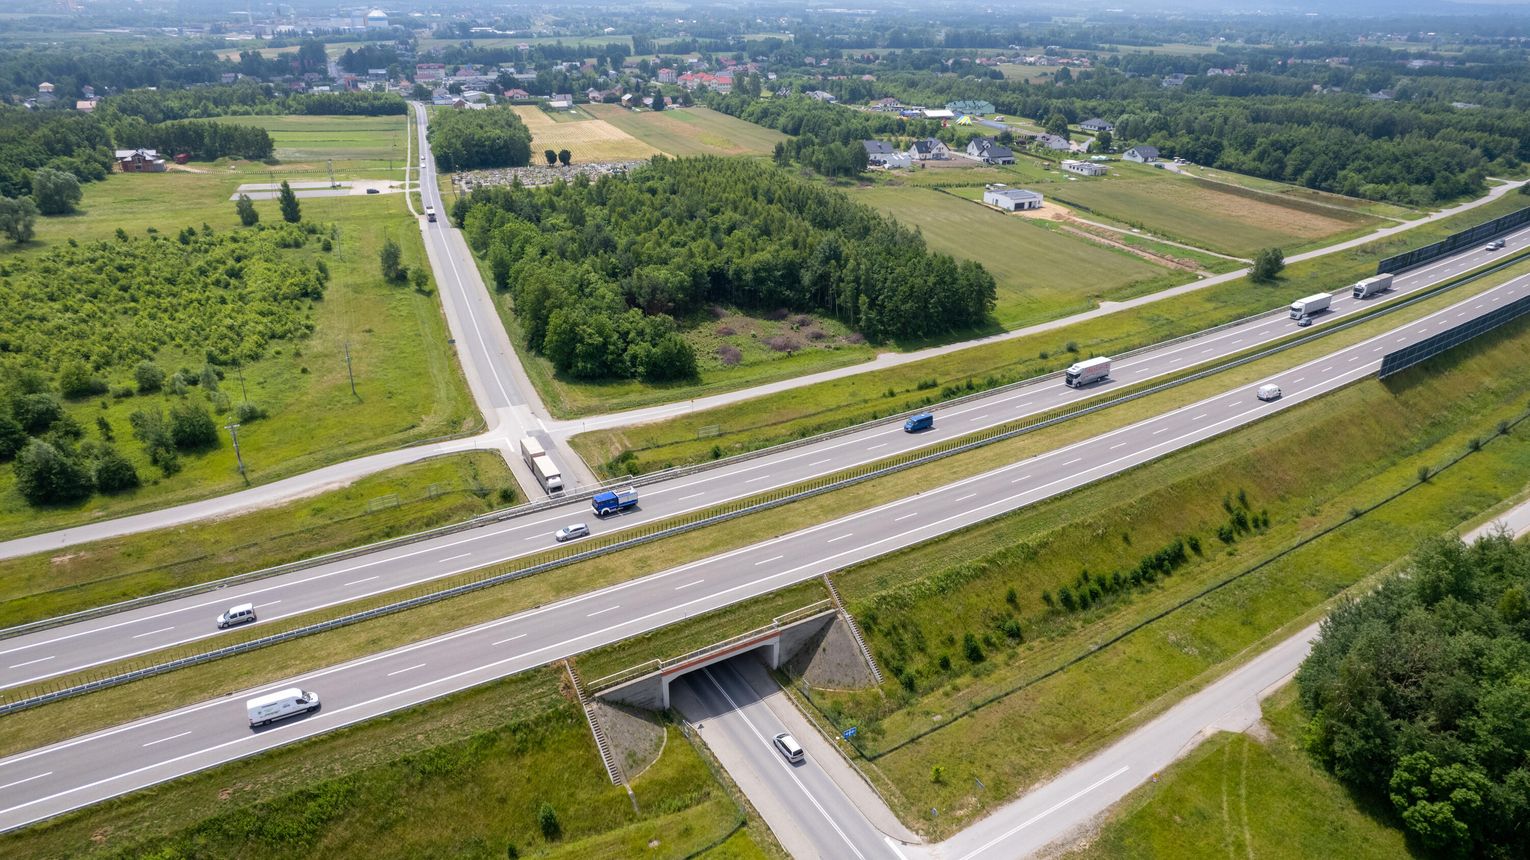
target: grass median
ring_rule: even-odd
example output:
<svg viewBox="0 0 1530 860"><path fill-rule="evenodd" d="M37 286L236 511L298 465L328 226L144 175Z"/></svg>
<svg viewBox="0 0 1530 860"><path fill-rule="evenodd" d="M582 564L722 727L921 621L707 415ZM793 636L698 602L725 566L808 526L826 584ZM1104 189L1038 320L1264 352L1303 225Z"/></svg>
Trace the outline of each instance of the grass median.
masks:
<svg viewBox="0 0 1530 860"><path fill-rule="evenodd" d="M349 486L295 502L220 519L78 545L61 551L0 560L0 629L236 575L460 521L513 502L518 496L515 481L499 453L474 452L442 457L397 468L358 480Z"/></svg>
<svg viewBox="0 0 1530 860"><path fill-rule="evenodd" d="M763 448L935 403L956 396L1058 371L1085 355L1116 354L1194 332L1263 311L1319 291L1339 289L1373 272L1379 258L1440 239L1448 234L1524 207L1529 200L1512 195L1464 213L1362 246L1289 266L1278 283L1268 286L1240 280L1035 335L976 346L896 368L868 372L634 427L582 433L569 442L598 473L645 472Z"/></svg>
<svg viewBox="0 0 1530 860"><path fill-rule="evenodd" d="M401 616L380 618L141 681L39 707L6 717L8 731L0 739L0 755L17 752L98 728L398 646L699 559L857 511L1055 449L1265 377L1276 370L1306 361L1429 312L1466 294L1454 292L1284 353L1088 416L834 492L412 610ZM223 635L219 645L251 638L399 599L396 594ZM58 679L36 689L10 691L13 700L49 687L76 683L189 653L183 648ZM472 573L430 584L433 589L483 575ZM1258 433L1263 423L1243 432ZM1052 501L1034 508L1050 510Z"/></svg>

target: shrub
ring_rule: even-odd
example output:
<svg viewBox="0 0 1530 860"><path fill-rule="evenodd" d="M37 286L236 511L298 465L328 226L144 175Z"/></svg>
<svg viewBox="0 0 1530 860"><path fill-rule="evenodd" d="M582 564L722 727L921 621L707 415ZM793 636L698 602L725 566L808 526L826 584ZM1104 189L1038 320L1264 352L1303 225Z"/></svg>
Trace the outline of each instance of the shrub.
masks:
<svg viewBox="0 0 1530 860"><path fill-rule="evenodd" d="M985 654L979 641L975 635L969 632L964 635L963 642L963 647L964 655L969 662L974 663L982 662L985 658Z"/></svg>
<svg viewBox="0 0 1530 860"><path fill-rule="evenodd" d="M94 375L84 362L76 360L65 363L60 369L58 375L58 383L60 391L66 398L77 399L108 392L107 383Z"/></svg>
<svg viewBox="0 0 1530 860"><path fill-rule="evenodd" d="M792 352L801 348L800 342L794 338L787 335L777 335L770 338L766 341L766 345L775 352Z"/></svg>
<svg viewBox="0 0 1530 860"><path fill-rule="evenodd" d="M550 841L555 841L561 837L561 825L554 809L550 803L543 801L540 806L537 813L538 826L544 838Z"/></svg>
<svg viewBox="0 0 1530 860"><path fill-rule="evenodd" d="M97 489L104 493L120 492L140 486L140 479L135 467L112 446L106 445L99 450L94 463L94 482Z"/></svg>
<svg viewBox="0 0 1530 860"><path fill-rule="evenodd" d="M255 404L248 402L243 402L235 408L234 413L236 421L241 424L251 422L266 417L267 414L264 409Z"/></svg>
<svg viewBox="0 0 1530 860"><path fill-rule="evenodd" d="M150 362L144 361L137 365L134 371L134 376L139 394L146 394L161 390L164 384L166 376L163 370Z"/></svg>
<svg viewBox="0 0 1530 860"><path fill-rule="evenodd" d="M215 446L218 442L217 427L206 410L198 405L188 402L181 402L171 408L168 430L173 443L179 450L196 450Z"/></svg>
<svg viewBox="0 0 1530 860"><path fill-rule="evenodd" d="M720 362L726 366L736 366L741 362L742 354L739 349L730 345L724 345L718 348L717 352Z"/></svg>
<svg viewBox="0 0 1530 860"><path fill-rule="evenodd" d="M32 505L66 503L89 497L93 488L92 478L71 452L64 451L40 439L30 439L17 457L14 465L18 491Z"/></svg>

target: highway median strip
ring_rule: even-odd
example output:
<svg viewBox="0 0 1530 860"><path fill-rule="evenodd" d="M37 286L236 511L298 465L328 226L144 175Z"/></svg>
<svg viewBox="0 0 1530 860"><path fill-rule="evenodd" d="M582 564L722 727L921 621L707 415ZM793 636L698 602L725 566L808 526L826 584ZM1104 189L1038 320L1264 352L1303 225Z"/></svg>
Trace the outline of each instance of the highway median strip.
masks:
<svg viewBox="0 0 1530 860"><path fill-rule="evenodd" d="M199 646L158 652L129 670L117 664L60 677L45 683L14 689L0 708L0 715L230 656L431 603L686 532L850 486L1035 431L1190 382L1308 343L1428 299L1444 290L1507 268L1526 256L1520 255L1453 279L1314 332L1295 334L1272 344L1176 374L1167 381L1151 380L1072 406L1011 422L918 450L657 523L629 535L620 534L597 540L598 546L564 551L554 550L511 563L486 567L458 576L439 579L422 588L396 590L380 595L372 604L351 602L343 613L316 620L314 613L292 619L284 629L243 632L236 641L209 650Z"/></svg>

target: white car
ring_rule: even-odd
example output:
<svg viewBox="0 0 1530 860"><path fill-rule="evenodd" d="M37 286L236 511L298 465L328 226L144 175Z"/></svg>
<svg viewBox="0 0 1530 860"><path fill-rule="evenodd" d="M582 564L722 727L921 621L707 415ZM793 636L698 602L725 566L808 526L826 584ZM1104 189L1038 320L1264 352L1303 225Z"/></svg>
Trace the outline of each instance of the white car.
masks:
<svg viewBox="0 0 1530 860"><path fill-rule="evenodd" d="M248 602L231 607L223 613L219 615L216 622L219 629L223 629L247 623L252 623L257 620L253 605Z"/></svg>
<svg viewBox="0 0 1530 860"><path fill-rule="evenodd" d="M1506 244L1504 239L1497 239L1486 244L1483 248L1484 251L1494 251L1504 248Z"/></svg>
<svg viewBox="0 0 1530 860"><path fill-rule="evenodd" d="M559 542L563 542L588 536L590 532L586 523L574 523L561 528L555 533L555 539Z"/></svg>
<svg viewBox="0 0 1530 860"><path fill-rule="evenodd" d="M805 760L805 752L790 733L783 732L774 736L773 743L780 753L791 763L797 763Z"/></svg>
<svg viewBox="0 0 1530 860"><path fill-rule="evenodd" d="M1282 389L1277 385L1271 384L1267 384L1260 387L1257 391L1257 396L1260 401L1273 401L1279 399L1282 395Z"/></svg>

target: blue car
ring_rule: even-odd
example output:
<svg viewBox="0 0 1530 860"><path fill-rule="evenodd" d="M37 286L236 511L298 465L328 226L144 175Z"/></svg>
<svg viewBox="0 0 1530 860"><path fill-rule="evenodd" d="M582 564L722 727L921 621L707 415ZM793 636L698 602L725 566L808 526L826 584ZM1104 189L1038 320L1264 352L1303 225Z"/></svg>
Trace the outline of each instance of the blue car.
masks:
<svg viewBox="0 0 1530 860"><path fill-rule="evenodd" d="M904 427L905 432L919 432L933 428L934 424L934 416L930 413L921 413L910 418L905 422Z"/></svg>

